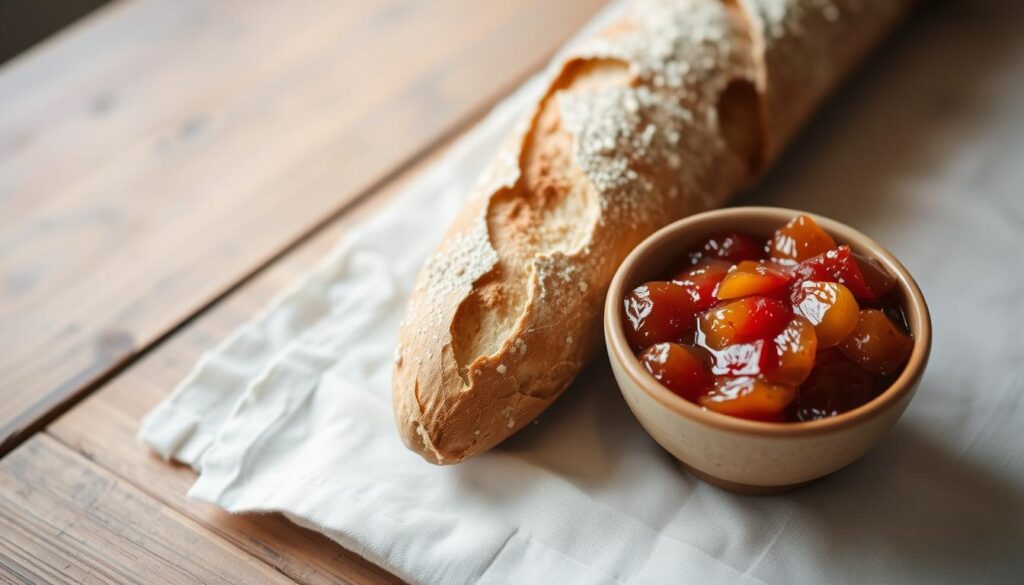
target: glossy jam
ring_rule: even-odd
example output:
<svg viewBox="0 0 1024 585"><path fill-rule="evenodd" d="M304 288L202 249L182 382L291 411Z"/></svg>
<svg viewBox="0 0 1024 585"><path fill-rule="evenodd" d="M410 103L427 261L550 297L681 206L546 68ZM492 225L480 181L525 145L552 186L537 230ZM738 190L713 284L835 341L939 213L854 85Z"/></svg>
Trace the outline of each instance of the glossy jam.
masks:
<svg viewBox="0 0 1024 585"><path fill-rule="evenodd" d="M674 277L673 282L684 288L698 310L707 310L716 304L718 300L717 294L719 287L732 265L729 261L718 259L702 259L696 264L681 271Z"/></svg>
<svg viewBox="0 0 1024 585"><path fill-rule="evenodd" d="M684 267L666 275L666 280L648 282L625 295L624 322L627 338L648 372L671 391L709 410L754 421L798 422L830 417L859 407L880 394L901 371L913 347L900 304L893 291L896 280L873 261L857 255L847 246L838 244L808 216L798 216L767 238L741 233L720 234L705 240L684 256Z"/></svg>
<svg viewBox="0 0 1024 585"><path fill-rule="evenodd" d="M840 343L852 332L858 321L859 306L852 292L844 285L835 282L809 281L802 282L795 286L792 299L794 310L806 318L814 328L819 347L825 348L834 346Z"/></svg>
<svg viewBox="0 0 1024 585"><path fill-rule="evenodd" d="M648 348L639 356L645 368L661 383L677 394L691 401L695 401L713 386L714 380L705 357L698 348L685 346L674 343L659 343Z"/></svg>
<svg viewBox="0 0 1024 585"><path fill-rule="evenodd" d="M776 294L787 286L793 276L781 267L750 260L745 260L735 265L734 269L728 272L723 279L716 293L716 297L721 300L734 299L754 295L767 295Z"/></svg>
<svg viewBox="0 0 1024 585"><path fill-rule="evenodd" d="M694 330L694 321L697 309L690 297L690 293L683 287L672 282L649 282L631 291L626 297L624 304L625 315L628 322L626 329L627 338L634 350L641 350L658 343L674 341L684 338Z"/></svg>
<svg viewBox="0 0 1024 585"><path fill-rule="evenodd" d="M789 321L793 313L792 308L780 299L758 295L724 302L706 311L699 317L698 322L701 331L704 335L704 341L709 347L720 350L730 345L754 342L761 339L769 339L780 333Z"/></svg>
<svg viewBox="0 0 1024 585"><path fill-rule="evenodd" d="M774 260L788 262L800 262L826 252L837 247L834 240L808 216L800 215L776 230L768 244L770 257Z"/></svg>

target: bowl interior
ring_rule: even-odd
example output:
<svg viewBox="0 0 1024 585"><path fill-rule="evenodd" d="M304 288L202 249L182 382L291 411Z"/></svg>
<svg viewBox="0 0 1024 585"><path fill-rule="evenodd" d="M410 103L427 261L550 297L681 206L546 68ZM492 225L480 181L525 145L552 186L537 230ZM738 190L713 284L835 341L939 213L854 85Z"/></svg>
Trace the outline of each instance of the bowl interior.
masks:
<svg viewBox="0 0 1024 585"><path fill-rule="evenodd" d="M892 403L912 387L923 371L931 345L930 319L925 301L912 277L892 254L863 234L844 224L813 214L789 209L761 207L742 207L725 209L698 214L669 225L642 242L626 259L620 267L609 289L605 313L606 337L611 358L618 360L632 380L664 406L684 416L699 418L710 424L728 427L741 432L795 435L820 432L853 424ZM801 423L771 423L747 420L705 410L674 394L649 375L628 346L623 329L621 300L626 292L648 281L664 278L664 272L684 254L710 235L726 232L740 232L766 236L799 214L809 215L840 244L848 244L854 252L876 260L897 280L895 294L902 304L915 344L910 357L901 375L880 395L863 406L831 418Z"/></svg>

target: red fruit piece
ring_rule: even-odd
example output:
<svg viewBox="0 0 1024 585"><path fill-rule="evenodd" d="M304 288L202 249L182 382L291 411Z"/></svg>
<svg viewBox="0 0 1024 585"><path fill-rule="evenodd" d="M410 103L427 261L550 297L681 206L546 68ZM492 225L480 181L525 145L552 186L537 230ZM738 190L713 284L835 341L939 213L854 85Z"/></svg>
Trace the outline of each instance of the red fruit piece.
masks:
<svg viewBox="0 0 1024 585"><path fill-rule="evenodd" d="M779 361L775 350L775 346L767 340L760 339L750 343L742 343L730 345L721 350L713 351L714 363L712 370L712 374L736 377L741 376L764 376L777 371Z"/></svg>
<svg viewBox="0 0 1024 585"><path fill-rule="evenodd" d="M737 233L728 233L713 236L707 239L698 250L691 255L692 261L696 263L703 259L721 259L735 263L745 260L758 260L765 257L765 248L764 243L748 235Z"/></svg>
<svg viewBox="0 0 1024 585"><path fill-rule="evenodd" d="M792 386L773 384L751 377L728 378L721 377L715 380L714 388L709 393L699 397L698 404L709 410L741 418L763 421L782 422L786 408L796 397L796 389Z"/></svg>
<svg viewBox="0 0 1024 585"><path fill-rule="evenodd" d="M657 343L678 340L694 332L696 309L687 290L677 284L661 281L653 281L638 287L626 295L624 299L625 331L627 339L634 350L638 351Z"/></svg>
<svg viewBox="0 0 1024 585"><path fill-rule="evenodd" d="M870 401L878 395L878 390L870 374L834 350L830 350L821 354L818 362L805 383L801 385L792 407L793 418L799 421L808 421L831 417L856 408Z"/></svg>
<svg viewBox="0 0 1024 585"><path fill-rule="evenodd" d="M905 334L910 334L910 330L904 310L899 300L892 295L887 295L879 300L877 308L885 313L891 322L896 326L898 330Z"/></svg>
<svg viewBox="0 0 1024 585"><path fill-rule="evenodd" d="M884 296L893 288L896 282L896 278L887 272L876 260L863 257L855 253L851 254L859 267L867 288L868 293L874 297L865 297L866 299L875 300Z"/></svg>
<svg viewBox="0 0 1024 585"><path fill-rule="evenodd" d="M875 374L888 375L897 371L907 360L913 347L913 339L899 330L882 311L874 309L866 309L859 312L857 323L853 330L845 340L839 345L839 349L857 365Z"/></svg>
<svg viewBox="0 0 1024 585"><path fill-rule="evenodd" d="M873 261L863 258L852 252L848 245L843 245L806 260L797 267L796 274L798 279L836 282L847 286L856 297L864 300L875 301L891 289L896 280Z"/></svg>
<svg viewBox="0 0 1024 585"><path fill-rule="evenodd" d="M717 301L716 293L721 282L724 278L732 265L728 261L716 259L705 259L698 264L682 271L673 281L687 290L698 310L705 310L713 306Z"/></svg>
<svg viewBox="0 0 1024 585"><path fill-rule="evenodd" d="M738 298L746 296L771 294L782 290L790 282L791 277L782 267L751 261L743 261L733 267L724 278L717 290L716 297L723 300Z"/></svg>
<svg viewBox="0 0 1024 585"><path fill-rule="evenodd" d="M790 320L793 311L779 299L761 296L751 296L723 304L708 311L700 317L699 324L705 343L713 349L720 350L729 345L771 338L778 334Z"/></svg>
<svg viewBox="0 0 1024 585"><path fill-rule="evenodd" d="M777 260L799 262L823 253L837 246L835 242L811 217L804 215L800 215L775 232L769 246L770 257Z"/></svg>
<svg viewBox="0 0 1024 585"><path fill-rule="evenodd" d="M640 355L640 360L653 377L674 393L692 402L696 402L699 397L710 389L714 381L709 371L707 358L701 355L699 349L674 343L659 343L648 348Z"/></svg>

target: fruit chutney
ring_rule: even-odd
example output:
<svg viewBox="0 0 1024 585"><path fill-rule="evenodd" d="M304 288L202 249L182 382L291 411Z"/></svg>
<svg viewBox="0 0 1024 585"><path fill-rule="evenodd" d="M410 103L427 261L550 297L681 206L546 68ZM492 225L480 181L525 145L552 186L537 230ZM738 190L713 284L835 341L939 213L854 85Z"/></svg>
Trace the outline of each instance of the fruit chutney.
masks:
<svg viewBox="0 0 1024 585"><path fill-rule="evenodd" d="M648 372L670 391L706 409L741 418L773 422L800 422L832 417L865 404L885 390L901 372L914 344L901 304L893 291L896 280L878 264L838 244L808 216L797 216L767 239L739 232L713 236L688 253L663 280L647 282L624 297L624 328L630 345Z"/></svg>

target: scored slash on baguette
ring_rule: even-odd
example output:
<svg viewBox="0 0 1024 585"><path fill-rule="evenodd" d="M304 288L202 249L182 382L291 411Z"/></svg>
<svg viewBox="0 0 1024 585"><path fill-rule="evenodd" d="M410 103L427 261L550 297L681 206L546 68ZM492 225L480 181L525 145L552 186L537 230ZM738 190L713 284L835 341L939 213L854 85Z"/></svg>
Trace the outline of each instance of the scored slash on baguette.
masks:
<svg viewBox="0 0 1024 585"><path fill-rule="evenodd" d="M564 390L601 343L601 312L607 287L619 263L638 242L671 221L720 204L757 175L841 75L901 14L911 2L895 0L640 0L623 20L577 49L564 62L545 95L506 144L419 275L400 329L393 378L393 403L400 433L407 446L435 464L453 463L489 449L531 421Z"/></svg>

